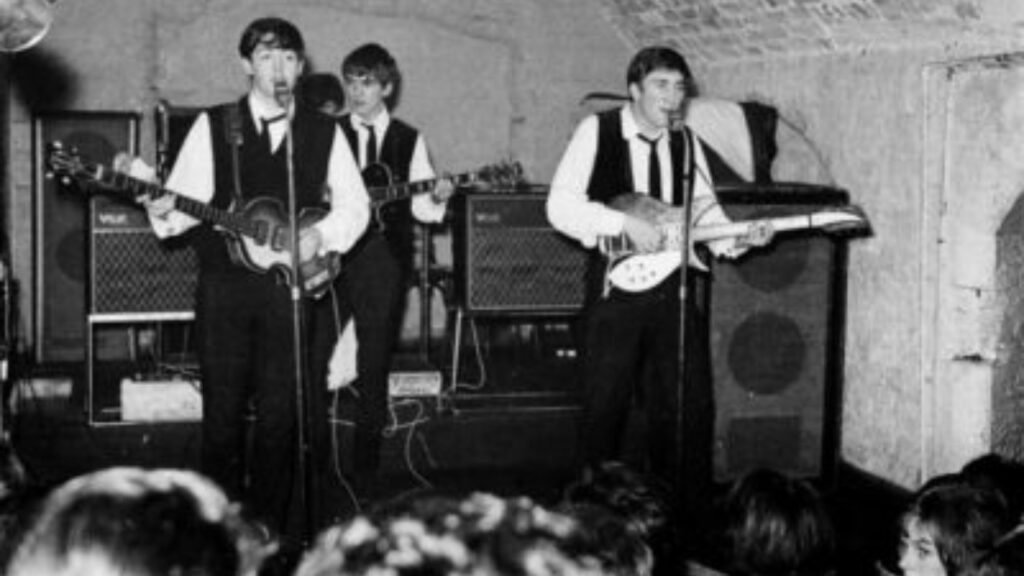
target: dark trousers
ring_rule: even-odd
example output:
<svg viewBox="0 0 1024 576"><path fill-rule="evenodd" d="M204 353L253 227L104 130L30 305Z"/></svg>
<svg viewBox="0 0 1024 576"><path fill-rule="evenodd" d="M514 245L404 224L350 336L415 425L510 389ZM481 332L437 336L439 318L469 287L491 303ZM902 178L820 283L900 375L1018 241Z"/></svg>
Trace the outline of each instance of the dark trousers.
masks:
<svg viewBox="0 0 1024 576"><path fill-rule="evenodd" d="M354 385L355 392L353 466L357 485L371 481L379 469L382 434L388 418L388 382L392 352L397 341L405 298L406 273L383 235L371 229L368 235L346 260L341 285L349 303L356 324L358 377Z"/></svg>
<svg viewBox="0 0 1024 576"><path fill-rule="evenodd" d="M669 480L678 472L687 487L682 497L689 500L706 491L710 484L711 443L713 435L713 401L711 392L706 304L706 279L694 271L688 276L685 377L680 388L679 370L680 318L679 279L675 275L648 292L633 294L614 290L605 298L597 298L589 305L584 318L583 378L586 391L579 433L579 461L586 466L609 460L623 460L622 443L631 407L638 396L642 404L647 423L644 455L649 472ZM674 461L678 441L682 443L683 461ZM683 438L676 433L679 416L683 419ZM678 408L678 394L682 394L682 413Z"/></svg>
<svg viewBox="0 0 1024 576"><path fill-rule="evenodd" d="M277 283L273 274L238 273L223 275L202 274L197 296L198 349L202 376L203 410L202 433L202 470L235 497L239 497L251 512L276 530L284 530L295 470L296 440L296 396L292 305L288 289ZM245 463L247 418L250 405L255 409L252 433L251 460Z"/></svg>
<svg viewBox="0 0 1024 576"><path fill-rule="evenodd" d="M327 389L327 380L329 363L345 321L351 314L349 306L336 281L330 290L321 298L307 302L307 311L309 368L305 415L308 423L310 449L309 480L310 497L315 515L314 520L321 527L327 526L348 512L348 499L334 475L334 466L340 457L332 440L332 436L335 432L329 420L330 396Z"/></svg>

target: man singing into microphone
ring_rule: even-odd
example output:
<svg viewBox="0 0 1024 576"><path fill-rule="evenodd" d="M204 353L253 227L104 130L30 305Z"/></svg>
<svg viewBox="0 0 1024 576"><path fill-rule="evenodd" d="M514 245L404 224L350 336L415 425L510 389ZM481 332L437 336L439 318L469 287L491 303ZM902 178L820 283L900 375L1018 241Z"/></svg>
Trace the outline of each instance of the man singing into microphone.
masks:
<svg viewBox="0 0 1024 576"><path fill-rule="evenodd" d="M261 262L244 266L228 252L232 240L210 223L201 223L174 209L170 197L144 201L157 236L165 237L189 232L200 262L196 312L203 399L202 469L234 497L240 497L254 514L279 533L285 526L296 462L296 379L292 307L289 287L281 283L277 275L258 268ZM290 171L294 177L297 208L327 208L326 217L301 230L300 257L304 263L317 254L347 251L363 233L369 218L368 197L358 168L343 135L333 119L297 104L291 95L304 66L304 41L297 27L279 17L254 20L243 32L238 46L243 70L250 79L250 91L239 100L210 108L198 117L187 136L165 185L168 189L216 207L238 211L256 199L272 198L288 207ZM250 405L256 409L250 461L244 459L246 413ZM294 170L289 170L287 131L292 131ZM326 410L310 410L312 417L326 417Z"/></svg>
<svg viewBox="0 0 1024 576"><path fill-rule="evenodd" d="M643 253L674 249L663 245L664 233L651 221L610 208L609 201L627 191L648 195L670 206L680 206L690 197L695 207L690 226L729 221L716 202L700 141L687 130L669 130L692 92L691 72L683 56L667 47L650 47L637 53L629 65L626 77L630 101L622 107L585 118L577 128L554 175L547 204L548 216L554 227L589 248L595 247L600 237L624 234ZM680 309L680 274L673 274L645 292L629 292L605 285L605 263L595 254L589 272L588 301L584 317L583 376L586 393L579 437L580 464L591 465L624 458L621 442L634 393L640 398L647 414L647 449L634 464L646 467L650 472L670 479L677 463L672 460L675 445L676 389L679 385ZM710 391L697 389L707 385L707 327L696 287L704 271L687 275L690 295L686 300L686 414L697 412L710 423ZM687 453L687 463L695 476L705 476L710 449L710 428L688 430L687 446L698 445L698 450ZM750 237L721 240L708 245L714 254L735 258L751 245L765 244L771 233L762 229Z"/></svg>

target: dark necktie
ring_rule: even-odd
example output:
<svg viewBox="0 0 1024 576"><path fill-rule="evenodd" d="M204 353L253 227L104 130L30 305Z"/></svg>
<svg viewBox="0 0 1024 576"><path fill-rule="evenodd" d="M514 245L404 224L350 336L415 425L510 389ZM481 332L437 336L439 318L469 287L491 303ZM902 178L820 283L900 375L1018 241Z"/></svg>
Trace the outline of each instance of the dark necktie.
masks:
<svg viewBox="0 0 1024 576"><path fill-rule="evenodd" d="M650 152L648 171L648 194L655 199L661 199L661 176L660 163L657 150L657 145L660 138L651 139L641 134L639 138L648 144Z"/></svg>
<svg viewBox="0 0 1024 576"><path fill-rule="evenodd" d="M269 129L270 125L281 120L283 120L288 116L284 113L270 118L261 118L262 127L261 138L264 142L266 149L273 153L273 147Z"/></svg>
<svg viewBox="0 0 1024 576"><path fill-rule="evenodd" d="M368 131L368 135L366 143L365 166L369 166L377 163L377 143L375 129L372 124L363 124L364 128Z"/></svg>

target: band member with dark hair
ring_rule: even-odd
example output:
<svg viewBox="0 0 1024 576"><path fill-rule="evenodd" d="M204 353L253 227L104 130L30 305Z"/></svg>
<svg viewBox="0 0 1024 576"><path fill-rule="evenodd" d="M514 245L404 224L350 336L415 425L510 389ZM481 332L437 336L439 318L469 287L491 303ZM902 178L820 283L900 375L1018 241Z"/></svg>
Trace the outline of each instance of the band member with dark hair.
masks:
<svg viewBox="0 0 1024 576"><path fill-rule="evenodd" d="M357 392L353 462L357 490L363 498L379 467L379 453L387 417L388 375L392 351L397 341L413 259L414 219L427 223L442 221L453 186L447 179L440 179L431 192L390 204L380 211L365 238L345 261L344 284L352 306L358 351L358 378L354 385ZM424 137L417 129L391 115L401 87L401 76L396 60L384 47L370 43L355 49L342 61L341 72L349 113L339 118L341 128L357 157L368 187L386 186L391 183L431 180L435 175Z"/></svg>
<svg viewBox="0 0 1024 576"><path fill-rule="evenodd" d="M316 109L330 116L340 116L345 104L344 92L339 78L331 73L316 73L306 75L300 79L297 91L298 99L309 108Z"/></svg>
<svg viewBox="0 0 1024 576"><path fill-rule="evenodd" d="M236 101L213 107L197 116L165 185L177 195L255 218L246 208L274 200L283 211L280 221L273 220L268 243L241 242L210 222L200 221L182 211L172 195L144 199L156 235L165 237L189 232L200 261L196 316L203 399L202 440L202 470L233 495L238 495L255 514L273 529L284 529L296 468L296 356L293 344L293 290L268 269L291 260L290 250L278 246L280 239L287 238L289 182L293 175L298 209L320 209L322 213L302 224L299 248L302 284L308 291L329 280L335 255L348 251L362 235L369 218L368 197L352 153L334 119L306 107L292 95L304 66L304 42L299 30L287 20L272 17L254 20L242 33L238 48L243 70L251 82L248 93ZM251 461L245 463L246 423L249 408L254 409ZM313 417L325 417L325 409L311 410ZM293 147L287 146L289 130Z"/></svg>
<svg viewBox="0 0 1024 576"><path fill-rule="evenodd" d="M729 222L717 204L700 141L685 128L675 129L676 120L693 89L691 72L684 57L670 48L654 47L641 50L630 63L625 77L630 100L623 107L588 116L577 128L554 175L547 203L548 216L554 227L591 249L603 238L621 237L642 253L674 252L657 221L610 206L619 197L657 199L666 211L692 198L692 225ZM596 251L589 272L587 307L584 316L583 375L586 395L579 438L581 464L594 465L606 460L621 460L622 439L629 409L635 394L643 400L648 422L645 466L652 473L669 478L673 467L676 388L679 384L680 311L680 274L674 273L647 290L634 292L610 283L604 260ZM696 286L705 274L695 257L690 259L686 321L687 338L686 387L708 386L706 317L695 296ZM752 245L762 245L770 239L771 229L757 228L745 237L721 239L707 244L713 254L735 258ZM686 409L710 410L710 390L684 396L698 403ZM691 465L710 457L710 435L706 429L707 455L687 454Z"/></svg>

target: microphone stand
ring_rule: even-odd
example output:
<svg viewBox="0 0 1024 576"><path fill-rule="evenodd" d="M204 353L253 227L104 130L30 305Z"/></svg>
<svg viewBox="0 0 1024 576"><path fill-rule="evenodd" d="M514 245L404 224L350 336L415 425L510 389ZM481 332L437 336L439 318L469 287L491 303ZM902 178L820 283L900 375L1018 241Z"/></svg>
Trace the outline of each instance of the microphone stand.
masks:
<svg viewBox="0 0 1024 576"><path fill-rule="evenodd" d="M292 99L290 92L277 92L277 101L288 115L285 125L284 143L286 148L286 161L287 177L290 259L291 272L289 285L292 308L292 331L294 364L296 413L297 463L299 476L298 489L298 498L303 511L303 541L308 544L315 532L312 501L312 476L310 472L308 417L306 404L308 396L306 389L305 358L303 351L303 287L300 272L301 265L298 205L295 181L294 156Z"/></svg>
<svg viewBox="0 0 1024 576"><path fill-rule="evenodd" d="M682 114L670 118L670 132L679 132L683 138L684 150L683 164L684 178L676 180L684 186L682 193L682 219L680 225L680 236L681 264L679 270L679 298L680 306L679 319L678 378L674 399L674 433L672 466L673 486L684 487L686 467L684 463L686 456L684 448L684 440L686 433L686 420L684 416L688 349L687 328L689 295L688 286L690 251L690 240L694 175L688 173L692 165L695 170L695 162L690 161L691 156L696 152L690 148L692 143L687 136Z"/></svg>

